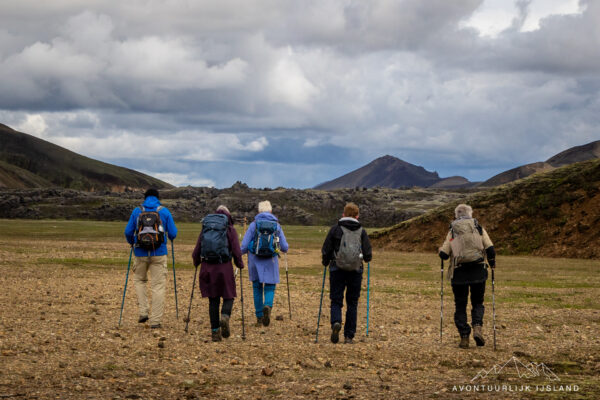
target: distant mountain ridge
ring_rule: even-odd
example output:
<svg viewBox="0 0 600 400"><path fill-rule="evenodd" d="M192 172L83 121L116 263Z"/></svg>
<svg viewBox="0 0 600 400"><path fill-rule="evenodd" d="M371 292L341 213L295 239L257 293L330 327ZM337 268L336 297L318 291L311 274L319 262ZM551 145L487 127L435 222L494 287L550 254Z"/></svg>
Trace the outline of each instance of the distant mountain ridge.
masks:
<svg viewBox="0 0 600 400"><path fill-rule="evenodd" d="M86 157L36 137L16 131L5 125L0 124L0 187L9 188L31 188L60 187L90 191L108 190L117 191L143 189L153 186L159 188L169 188L174 187L165 182L134 170L106 163Z"/></svg>
<svg viewBox="0 0 600 400"><path fill-rule="evenodd" d="M583 145L573 147L555 155L544 162L539 162L531 163L508 170L494 176L481 184L480 186L488 187L502 185L520 179L527 177L535 173L549 171L556 168L582 161L600 158L600 140Z"/></svg>
<svg viewBox="0 0 600 400"><path fill-rule="evenodd" d="M415 186L422 187L428 187L450 178L440 178L437 172L429 172L424 168L407 162L392 156L386 155L375 160L368 164L338 178L317 185L315 189L327 190L344 188L363 187L370 188L379 186L392 188L411 187ZM459 187L469 181L462 177L452 177L453 180L459 180ZM446 187L453 185L449 182Z"/></svg>
<svg viewBox="0 0 600 400"><path fill-rule="evenodd" d="M600 158L571 164L500 186L477 192L459 200L446 203L438 208L396 225L370 234L371 241L374 247L407 252L414 251L435 253L443 242L454 215L454 209L460 203L470 204L473 208L475 218L485 227L493 241L496 249L500 254L523 254L553 257L600 258L600 173Z"/></svg>

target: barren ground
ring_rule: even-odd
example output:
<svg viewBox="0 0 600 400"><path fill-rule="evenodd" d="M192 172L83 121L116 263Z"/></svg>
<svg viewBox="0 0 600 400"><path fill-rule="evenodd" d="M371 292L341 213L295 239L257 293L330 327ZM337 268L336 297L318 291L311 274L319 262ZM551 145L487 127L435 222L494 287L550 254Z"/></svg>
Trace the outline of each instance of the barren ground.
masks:
<svg viewBox="0 0 600 400"><path fill-rule="evenodd" d="M288 315L284 268L275 298L274 318L270 327L255 327L251 288L244 269L246 340L241 340L241 303L236 298L231 323L233 337L216 344L209 342L208 301L195 292L189 335L183 332L194 272L190 256L200 225L180 224L180 236L175 242L180 319L176 319L172 276L169 272L168 295L162 330L157 332L137 323L137 303L130 275L122 325L117 327L129 249L122 237L123 223L60 221L25 221L3 220L4 232L0 240L0 398L76 399L313 398L579 398L600 399L600 281L598 261L528 257L499 257L496 280L497 352L492 349L492 312L491 280L487 284L484 334L489 341L484 348L457 349L458 338L453 323L453 299L449 283L444 284L444 341L439 343L440 291L439 259L435 255L375 251L371 267L370 332L366 338L366 290L362 291L356 345L330 344L328 284L326 288L318 344L314 343L322 275L319 248L327 229L315 227L284 227L290 243L289 261L292 321ZM514 367L472 382L477 373L509 360L514 356L524 363L544 363L560 380L550 380L545 376L518 376ZM471 385L484 385L484 391L474 392Z"/></svg>

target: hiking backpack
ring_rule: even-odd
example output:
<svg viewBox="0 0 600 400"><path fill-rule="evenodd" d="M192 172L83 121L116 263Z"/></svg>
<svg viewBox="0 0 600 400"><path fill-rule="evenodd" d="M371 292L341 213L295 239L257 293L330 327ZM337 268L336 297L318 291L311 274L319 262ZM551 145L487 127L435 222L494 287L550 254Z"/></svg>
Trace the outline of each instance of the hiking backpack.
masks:
<svg viewBox="0 0 600 400"><path fill-rule="evenodd" d="M339 250L335 254L335 262L337 267L343 270L350 271L359 271L362 265L361 251L361 240L363 228L362 227L353 231L341 225L342 233Z"/></svg>
<svg viewBox="0 0 600 400"><path fill-rule="evenodd" d="M249 244L248 248L251 253L256 255L259 257L269 258L277 255L277 246L278 238L275 236L279 225L274 221L270 221L260 220L255 222L256 227L254 235Z"/></svg>
<svg viewBox="0 0 600 400"><path fill-rule="evenodd" d="M213 264L219 264L227 262L231 260L231 253L229 249L229 242L227 236L227 232L229 221L227 216L223 214L208 214L202 222L201 260Z"/></svg>
<svg viewBox="0 0 600 400"><path fill-rule="evenodd" d="M464 263L484 261L484 248L482 234L482 229L479 225L476 219L469 218L467 219L457 219L451 223L451 231L452 237L450 242L453 258L456 265Z"/></svg>
<svg viewBox="0 0 600 400"><path fill-rule="evenodd" d="M140 205L141 212L137 218L136 227L136 247L148 250L155 250L160 247L165 240L165 234L163 225L159 213L159 211L164 207L160 206L154 211L146 211L145 207Z"/></svg>

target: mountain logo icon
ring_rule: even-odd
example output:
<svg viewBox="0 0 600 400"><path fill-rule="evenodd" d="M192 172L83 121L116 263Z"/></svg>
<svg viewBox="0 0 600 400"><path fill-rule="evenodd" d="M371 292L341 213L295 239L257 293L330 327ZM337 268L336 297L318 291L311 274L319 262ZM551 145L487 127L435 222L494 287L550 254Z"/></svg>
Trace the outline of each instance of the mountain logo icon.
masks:
<svg viewBox="0 0 600 400"><path fill-rule="evenodd" d="M488 377L497 376L501 374L517 375L520 378L530 379L531 378L544 377L550 381L560 381L560 378L547 366L543 363L530 362L526 364L522 362L516 357L512 356L510 359L502 364L497 364L493 366L488 370L484 369L480 370L471 380L471 382L484 379Z"/></svg>

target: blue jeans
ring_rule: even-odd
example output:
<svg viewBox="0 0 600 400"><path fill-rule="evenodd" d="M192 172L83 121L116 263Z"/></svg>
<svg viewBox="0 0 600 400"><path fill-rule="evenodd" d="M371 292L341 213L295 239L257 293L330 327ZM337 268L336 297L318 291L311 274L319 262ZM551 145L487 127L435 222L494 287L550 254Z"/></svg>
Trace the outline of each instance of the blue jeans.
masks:
<svg viewBox="0 0 600 400"><path fill-rule="evenodd" d="M356 332L358 300L360 296L362 276L362 271L346 271L338 269L330 272L330 288L331 310L331 316L330 320L332 325L337 322L342 323L342 313L344 294L344 290L346 293L346 301L347 307L344 328L344 336L350 338L354 338Z"/></svg>
<svg viewBox="0 0 600 400"><path fill-rule="evenodd" d="M276 285L274 284L264 284L258 281L253 281L253 294L255 309L255 313L257 318L261 318L263 315L263 308L266 304L266 306L273 307L273 303Z"/></svg>

